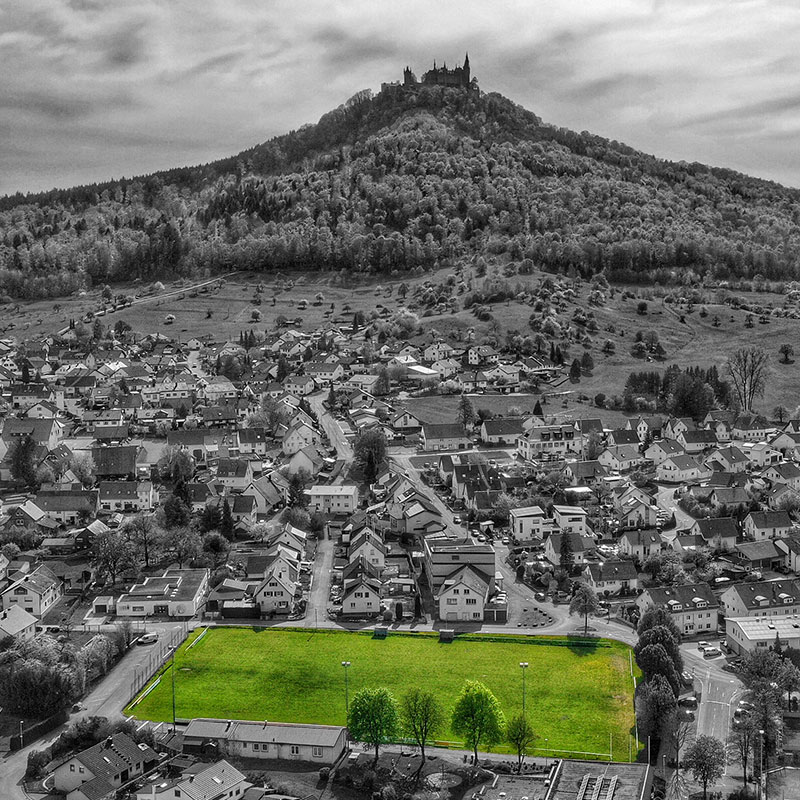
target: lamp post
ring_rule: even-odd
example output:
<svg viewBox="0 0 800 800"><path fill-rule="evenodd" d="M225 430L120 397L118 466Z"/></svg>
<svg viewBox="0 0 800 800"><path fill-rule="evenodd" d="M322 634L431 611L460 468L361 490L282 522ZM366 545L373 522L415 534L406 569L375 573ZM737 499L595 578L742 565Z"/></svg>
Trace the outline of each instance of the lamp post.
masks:
<svg viewBox="0 0 800 800"><path fill-rule="evenodd" d="M19 720L19 732L20 744L20 748L24 747L24 741L23 737L24 729L24 720L20 719L22 720Z"/></svg>
<svg viewBox="0 0 800 800"><path fill-rule="evenodd" d="M525 716L526 708L526 698L525 675L526 671L529 666L529 662L520 662L519 665L522 671L522 704L523 716Z"/></svg>
<svg viewBox="0 0 800 800"><path fill-rule="evenodd" d="M351 665L351 661L342 661L341 664L344 669L345 681L345 688L346 710L346 714L350 715L349 714L349 689L348 670Z"/></svg>
<svg viewBox="0 0 800 800"><path fill-rule="evenodd" d="M545 741L545 764L546 770L549 766L549 748L548 746L549 740L546 736Z"/></svg>
<svg viewBox="0 0 800 800"><path fill-rule="evenodd" d="M764 736L765 732L763 728L759 730L760 740L760 760L759 783L759 800L763 797L764 791L764 781L763 768L764 760L763 756L764 746Z"/></svg>
<svg viewBox="0 0 800 800"><path fill-rule="evenodd" d="M175 685L175 653L178 647L173 647L171 655L171 682L172 704L172 719L173 735L176 730L176 708Z"/></svg>

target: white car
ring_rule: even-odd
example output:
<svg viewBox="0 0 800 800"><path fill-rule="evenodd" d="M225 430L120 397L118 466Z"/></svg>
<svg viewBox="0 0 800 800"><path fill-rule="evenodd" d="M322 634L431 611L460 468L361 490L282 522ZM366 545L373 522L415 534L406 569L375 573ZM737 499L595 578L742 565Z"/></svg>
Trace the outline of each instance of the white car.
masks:
<svg viewBox="0 0 800 800"><path fill-rule="evenodd" d="M157 632L152 632L143 634L137 641L137 645L146 645L153 644L158 641L159 636Z"/></svg>

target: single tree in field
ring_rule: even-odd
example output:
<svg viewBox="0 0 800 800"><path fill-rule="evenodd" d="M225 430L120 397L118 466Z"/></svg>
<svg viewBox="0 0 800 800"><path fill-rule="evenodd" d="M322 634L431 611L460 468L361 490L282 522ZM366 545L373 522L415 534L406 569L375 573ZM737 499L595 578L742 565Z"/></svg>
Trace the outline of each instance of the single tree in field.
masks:
<svg viewBox="0 0 800 800"><path fill-rule="evenodd" d="M380 745L397 737L400 730L400 720L397 703L388 690L384 688L363 689L356 693L350 703L347 724L352 739L374 746L375 750L374 764L378 761Z"/></svg>
<svg viewBox="0 0 800 800"><path fill-rule="evenodd" d="M755 347L737 349L728 359L727 366L740 407L744 410L751 411L756 398L763 395L766 383L768 356L763 349Z"/></svg>
<svg viewBox="0 0 800 800"><path fill-rule="evenodd" d="M743 716L737 726L731 728L728 742L731 753L742 766L744 786L747 787L748 766L750 761L750 757L754 750L756 738L758 734L757 726L751 716Z"/></svg>
<svg viewBox="0 0 800 800"><path fill-rule="evenodd" d="M518 772L521 772L524 758L532 747L536 738L535 732L527 717L522 714L517 714L508 723L506 727L505 739L514 749L518 758Z"/></svg>
<svg viewBox="0 0 800 800"><path fill-rule="evenodd" d="M790 363L791 357L794 353L793 347L788 343L782 343L779 348L779 352L782 356L782 363L786 364Z"/></svg>
<svg viewBox="0 0 800 800"><path fill-rule="evenodd" d="M478 758L478 749L481 744L489 746L502 741L505 720L497 699L485 685L476 681L467 681L453 709L451 721L451 728L455 734L462 736L467 747L473 750L475 764Z"/></svg>
<svg viewBox="0 0 800 800"><path fill-rule="evenodd" d="M774 418L777 419L780 424L783 424L788 417L790 412L788 408L783 405L779 404L773 409L772 413Z"/></svg>
<svg viewBox="0 0 800 800"><path fill-rule="evenodd" d="M422 759L420 766L420 771L425 763L425 748L427 743L433 739L438 731L442 729L444 722L444 713L434 694L418 687L408 692L403 698L401 705L401 718L403 730L408 737L414 740L420 749Z"/></svg>
<svg viewBox="0 0 800 800"><path fill-rule="evenodd" d="M475 419L475 413L474 408L469 398L466 394L462 394L458 404L457 415L457 420L466 428L473 424Z"/></svg>
<svg viewBox="0 0 800 800"><path fill-rule="evenodd" d="M599 600L596 593L591 587L584 583L579 583L572 599L570 603L569 610L570 615L575 614L581 614L584 618L585 629L584 632L588 636L588 618L590 614L596 613L600 610Z"/></svg>
<svg viewBox="0 0 800 800"><path fill-rule="evenodd" d="M726 762L725 750L722 742L712 736L702 735L697 737L687 750L684 761L686 767L691 771L693 776L703 787L703 799L707 800L707 788L716 784L723 775Z"/></svg>

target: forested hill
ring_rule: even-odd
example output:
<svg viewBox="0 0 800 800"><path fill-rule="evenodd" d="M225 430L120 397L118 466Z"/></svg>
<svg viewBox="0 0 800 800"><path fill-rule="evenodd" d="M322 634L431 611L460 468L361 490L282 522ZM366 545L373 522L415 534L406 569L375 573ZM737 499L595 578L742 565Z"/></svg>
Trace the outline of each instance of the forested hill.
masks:
<svg viewBox="0 0 800 800"><path fill-rule="evenodd" d="M0 294L29 297L65 295L88 284L140 277L145 280L235 269L277 270L298 269L393 273L420 272L467 257L518 261L522 270L576 271L586 275L604 270L609 280L671 283L703 277L787 279L800 278L800 191L723 169L665 161L599 137L551 126L502 96L431 87L383 92L374 98L366 91L313 124L218 162L102 184L0 199Z"/></svg>

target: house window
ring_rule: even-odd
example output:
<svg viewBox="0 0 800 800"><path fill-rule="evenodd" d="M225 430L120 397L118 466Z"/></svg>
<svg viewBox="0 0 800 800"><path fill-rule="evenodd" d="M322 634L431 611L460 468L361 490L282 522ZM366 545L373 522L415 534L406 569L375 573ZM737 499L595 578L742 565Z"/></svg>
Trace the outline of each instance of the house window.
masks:
<svg viewBox="0 0 800 800"><path fill-rule="evenodd" d="M448 605L456 605L458 601L454 598L447 598L446 603Z"/></svg>
<svg viewBox="0 0 800 800"><path fill-rule="evenodd" d="M465 601L467 605L477 605L477 599L473 598L469 598Z"/></svg>
<svg viewBox="0 0 800 800"><path fill-rule="evenodd" d="M74 772L75 770L75 766L74 764L70 764L70 772Z"/></svg>
<svg viewBox="0 0 800 800"><path fill-rule="evenodd" d="M298 745L292 745L291 748L291 755L299 755L300 753L300 749Z"/></svg>
<svg viewBox="0 0 800 800"><path fill-rule="evenodd" d="M253 749L254 751L258 751L259 749L259 745L258 743L254 743L253 745Z"/></svg>
<svg viewBox="0 0 800 800"><path fill-rule="evenodd" d="M313 746L312 749L312 757L319 758L323 757L323 751L322 747L317 746Z"/></svg>

